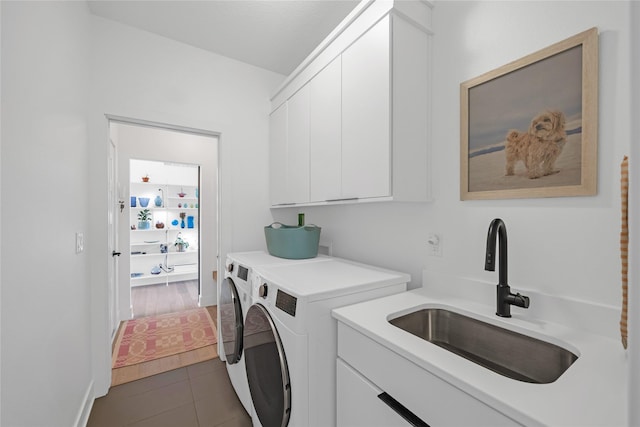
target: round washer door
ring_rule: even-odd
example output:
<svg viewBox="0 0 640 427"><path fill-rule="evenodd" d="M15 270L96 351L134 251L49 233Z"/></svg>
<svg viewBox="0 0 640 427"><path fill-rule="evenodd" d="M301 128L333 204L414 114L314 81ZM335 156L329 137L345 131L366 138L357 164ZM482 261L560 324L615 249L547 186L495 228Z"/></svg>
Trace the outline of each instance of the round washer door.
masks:
<svg viewBox="0 0 640 427"><path fill-rule="evenodd" d="M286 427L289 421L291 408L291 395L289 375L285 354L278 332L269 313L261 304L254 304L249 308L246 318L244 332L244 354L246 369L250 391L255 411L262 425L266 427Z"/></svg>
<svg viewBox="0 0 640 427"><path fill-rule="evenodd" d="M227 363L234 364L238 362L242 354L243 346L243 327L242 310L239 296L235 284L231 278L225 278L221 286L221 290L219 306L221 322L220 328L223 345L223 349L226 357Z"/></svg>

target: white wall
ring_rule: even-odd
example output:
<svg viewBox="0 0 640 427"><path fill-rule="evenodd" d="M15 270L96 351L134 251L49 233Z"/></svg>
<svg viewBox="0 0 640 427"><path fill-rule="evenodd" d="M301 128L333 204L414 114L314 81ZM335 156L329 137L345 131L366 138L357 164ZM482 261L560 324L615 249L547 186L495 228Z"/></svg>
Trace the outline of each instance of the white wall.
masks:
<svg viewBox="0 0 640 427"><path fill-rule="evenodd" d="M2 392L1 394L2 386L2 368L1 370L2 362L2 341L0 338L0 424L2 419ZM2 194L0 191L0 243L2 240ZM2 108L0 108L0 159L2 156L2 125L1 127L2 119ZM2 6L0 2L0 46L2 46ZM1 261L0 263L0 312L1 314L2 300L1 292L2 286L2 278ZM0 82L2 81L2 59L0 54ZM0 187L1 188L2 165L0 160ZM0 84L0 101L2 98L2 85ZM0 245L0 261L2 259L1 243ZM2 330L1 315L0 313L0 331Z"/></svg>
<svg viewBox="0 0 640 427"><path fill-rule="evenodd" d="M94 252L91 267L91 285L94 296L92 308L95 318L93 327L95 372L97 396L106 393L109 382L105 375L109 368L109 348L107 332L107 267L106 202L107 173L106 168L108 127L104 114L109 114L212 131L220 133L220 153L221 253L222 260L227 252L265 247L262 227L271 221L268 207L268 118L270 93L285 77L277 74L94 16L91 20L93 57L91 77L90 155L91 175L91 247Z"/></svg>
<svg viewBox="0 0 640 427"><path fill-rule="evenodd" d="M437 1L434 8L433 109L433 203L403 204L371 204L305 208L307 222L322 226L322 240L333 244L333 254L408 272L412 275L412 287L420 286L423 268L497 282L497 273L483 271L487 228L492 218L501 217L506 222L509 236L509 283L517 289L526 289L619 307L621 298L619 254L620 209L619 200L619 164L630 149L629 121L630 83L630 39L629 2L513 2L491 1L473 2ZM460 83L536 51L594 26L600 29L600 71L598 196L593 197L459 202ZM443 257L428 257L427 238L429 232L441 233L443 242ZM297 209L273 210L274 217L284 222L294 223ZM611 336L616 337L618 324L611 324Z"/></svg>
<svg viewBox="0 0 640 427"><path fill-rule="evenodd" d="M634 403L640 401L640 374L640 328L631 326L629 330L629 370L628 377L636 379L635 381L629 381L629 425L636 426L640 425L640 406ZM632 2L630 18L632 31L630 52L632 61L631 70L631 75L637 78L632 79L630 109L632 117L636 118L640 117L640 80L636 77L640 74L640 2ZM637 190L632 190L629 206L629 224L630 228L629 251L629 259L637 261L640 251L640 197L637 197ZM629 310L628 325L640 325L640 265L636 262L629 262ZM630 159L630 189L640 188L640 171L636 159L640 159L640 145L635 141L631 144ZM630 122L631 135L640 135L640 123L637 119Z"/></svg>
<svg viewBox="0 0 640 427"><path fill-rule="evenodd" d="M83 423L87 414L82 412L92 400L91 382L90 299L87 253L75 254L75 232L89 234L88 219L88 143L86 121L89 40L88 11L85 2L47 3L4 1L2 5L2 157L1 161L2 227L2 303L1 307L2 375L2 416L0 423L4 426L70 426Z"/></svg>

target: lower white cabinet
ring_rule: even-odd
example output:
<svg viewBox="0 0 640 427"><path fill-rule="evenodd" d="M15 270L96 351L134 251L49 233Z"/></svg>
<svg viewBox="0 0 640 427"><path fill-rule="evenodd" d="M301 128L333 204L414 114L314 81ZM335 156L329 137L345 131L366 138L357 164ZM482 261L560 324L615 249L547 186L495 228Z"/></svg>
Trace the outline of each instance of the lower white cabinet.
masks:
<svg viewBox="0 0 640 427"><path fill-rule="evenodd" d="M382 345L342 322L338 322L338 361L337 382L338 426L381 425L395 426L412 425L451 426L516 426L520 424L477 399ZM382 392L393 399L390 405L399 408L397 412L393 410L378 397ZM400 414L415 416L415 423L408 423Z"/></svg>
<svg viewBox="0 0 640 427"><path fill-rule="evenodd" d="M337 365L337 425L355 427L384 427L407 426L411 425L379 397L383 392L342 360L338 358Z"/></svg>

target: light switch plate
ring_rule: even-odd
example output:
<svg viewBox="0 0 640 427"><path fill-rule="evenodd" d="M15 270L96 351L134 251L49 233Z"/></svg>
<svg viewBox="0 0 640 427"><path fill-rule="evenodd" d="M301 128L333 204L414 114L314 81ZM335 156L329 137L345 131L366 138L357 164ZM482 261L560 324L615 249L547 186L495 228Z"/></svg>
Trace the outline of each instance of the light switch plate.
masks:
<svg viewBox="0 0 640 427"><path fill-rule="evenodd" d="M78 254L83 252L84 248L84 234L81 232L76 232L76 253Z"/></svg>

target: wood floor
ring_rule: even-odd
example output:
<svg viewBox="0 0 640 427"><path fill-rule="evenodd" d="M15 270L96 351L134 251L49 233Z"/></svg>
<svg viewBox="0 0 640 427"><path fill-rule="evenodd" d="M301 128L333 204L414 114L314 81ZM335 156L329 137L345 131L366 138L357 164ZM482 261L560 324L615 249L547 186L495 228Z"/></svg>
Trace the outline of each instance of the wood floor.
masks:
<svg viewBox="0 0 640 427"><path fill-rule="evenodd" d="M132 287L131 291L132 309L134 318L156 315L181 311L198 307L198 280L192 280L188 281L174 282L167 285L163 284Z"/></svg>
<svg viewBox="0 0 640 427"><path fill-rule="evenodd" d="M186 282L178 282L168 285L155 285L132 288L132 301L135 318L156 315L185 310L198 307L198 281L188 281ZM119 385L198 363L218 357L216 344L152 361L124 367L112 370L112 386ZM217 328L217 306L208 306L207 309ZM125 323L121 322L120 328Z"/></svg>

